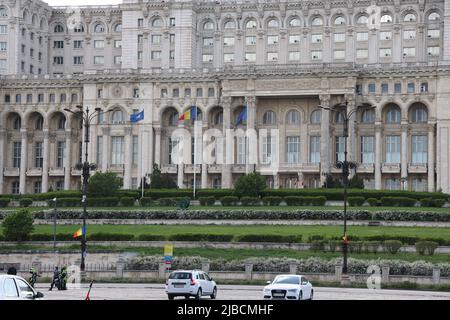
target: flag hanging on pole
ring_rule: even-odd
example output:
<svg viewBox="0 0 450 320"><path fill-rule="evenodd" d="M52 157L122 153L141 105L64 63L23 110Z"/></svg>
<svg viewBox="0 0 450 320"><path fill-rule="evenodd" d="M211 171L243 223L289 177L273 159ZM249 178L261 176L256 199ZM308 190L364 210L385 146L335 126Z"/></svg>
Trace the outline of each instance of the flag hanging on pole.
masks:
<svg viewBox="0 0 450 320"><path fill-rule="evenodd" d="M178 121L184 121L186 122L191 120L192 119L197 120L197 108L194 106L192 106L190 110L188 110L180 116Z"/></svg>
<svg viewBox="0 0 450 320"><path fill-rule="evenodd" d="M247 106L245 106L243 110L239 115L237 118L236 123L236 125L239 125L241 123L246 123L247 121Z"/></svg>
<svg viewBox="0 0 450 320"><path fill-rule="evenodd" d="M77 238L83 236L85 233L85 227L83 227L81 228L73 234L73 238Z"/></svg>
<svg viewBox="0 0 450 320"><path fill-rule="evenodd" d="M134 114L130 116L130 122L135 123L136 123L144 119L144 110L139 113L135 114Z"/></svg>

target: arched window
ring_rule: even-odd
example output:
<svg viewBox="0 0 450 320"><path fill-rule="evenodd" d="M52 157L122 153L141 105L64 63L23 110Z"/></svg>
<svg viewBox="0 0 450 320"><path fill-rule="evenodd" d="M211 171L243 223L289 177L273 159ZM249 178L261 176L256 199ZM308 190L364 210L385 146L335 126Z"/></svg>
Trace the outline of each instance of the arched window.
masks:
<svg viewBox="0 0 450 320"><path fill-rule="evenodd" d="M382 24L383 23L392 23L393 20L391 15L387 14L386 14L382 16L380 20Z"/></svg>
<svg viewBox="0 0 450 320"><path fill-rule="evenodd" d="M368 23L368 17L363 15L364 16L360 16L357 20L357 24L364 25Z"/></svg>
<svg viewBox="0 0 450 320"><path fill-rule="evenodd" d="M122 25L123 24L119 23L117 24L116 24L114 28L114 32L122 32Z"/></svg>
<svg viewBox="0 0 450 320"><path fill-rule="evenodd" d="M6 17L8 16L8 12L6 8L4 7L0 7L0 17Z"/></svg>
<svg viewBox="0 0 450 320"><path fill-rule="evenodd" d="M277 28L279 27L279 23L277 19L270 19L268 22L268 28Z"/></svg>
<svg viewBox="0 0 450 320"><path fill-rule="evenodd" d="M398 107L394 106L390 106L386 114L386 122L389 123L400 123L401 121L401 113Z"/></svg>
<svg viewBox="0 0 450 320"><path fill-rule="evenodd" d="M344 17L340 16L338 16L334 21L334 25L345 25L346 23L346 21Z"/></svg>
<svg viewBox="0 0 450 320"><path fill-rule="evenodd" d="M54 31L56 33L62 33L64 32L64 28L61 24L57 24L56 26L55 24Z"/></svg>
<svg viewBox="0 0 450 320"><path fill-rule="evenodd" d="M323 19L320 17L317 17L313 18L313 19L311 23L312 26L322 26L323 24Z"/></svg>
<svg viewBox="0 0 450 320"><path fill-rule="evenodd" d="M435 12L433 12L429 14L428 19L430 21L436 21L440 19L440 17L439 13Z"/></svg>
<svg viewBox="0 0 450 320"><path fill-rule="evenodd" d="M34 14L32 17L32 23L34 26L38 26L38 20L37 15Z"/></svg>
<svg viewBox="0 0 450 320"><path fill-rule="evenodd" d="M230 20L228 21L224 24L224 29L234 29L236 28L235 23L234 21Z"/></svg>
<svg viewBox="0 0 450 320"><path fill-rule="evenodd" d="M64 116L60 116L57 123L57 129L60 130L64 130L66 127L66 118Z"/></svg>
<svg viewBox="0 0 450 320"><path fill-rule="evenodd" d="M266 125L271 125L275 124L276 120L276 116L274 112L272 111L267 111L263 116L263 124Z"/></svg>
<svg viewBox="0 0 450 320"><path fill-rule="evenodd" d="M336 112L335 113L335 123L340 124L344 123L344 115L342 111L338 111Z"/></svg>
<svg viewBox="0 0 450 320"><path fill-rule="evenodd" d="M296 125L300 124L300 114L299 112L295 110L292 110L287 113L287 117L286 121L288 125Z"/></svg>
<svg viewBox="0 0 450 320"><path fill-rule="evenodd" d="M97 23L94 27L94 33L101 33L105 32L105 28L103 24L101 23Z"/></svg>
<svg viewBox="0 0 450 320"><path fill-rule="evenodd" d="M217 113L214 116L214 123L215 125L219 125L223 124L223 113L222 111Z"/></svg>
<svg viewBox="0 0 450 320"><path fill-rule="evenodd" d="M77 33L83 33L84 31L84 26L83 24L79 24L74 27L74 32Z"/></svg>
<svg viewBox="0 0 450 320"><path fill-rule="evenodd" d="M157 18L153 20L152 23L152 27L159 28L163 27L163 20L161 18Z"/></svg>
<svg viewBox="0 0 450 320"><path fill-rule="evenodd" d="M208 21L204 23L203 28L205 30L214 30L214 26L213 22L209 21Z"/></svg>
<svg viewBox="0 0 450 320"><path fill-rule="evenodd" d="M412 22L416 21L416 15L412 13L409 13L405 15L404 20L406 22Z"/></svg>
<svg viewBox="0 0 450 320"><path fill-rule="evenodd" d="M248 20L246 24L246 29L255 29L257 26L256 20L252 19L250 20Z"/></svg>
<svg viewBox="0 0 450 320"><path fill-rule="evenodd" d="M123 123L124 119L124 116L122 111L121 110L117 110L113 112L112 117L112 123L115 124L119 124Z"/></svg>
<svg viewBox="0 0 450 320"><path fill-rule="evenodd" d="M299 27L301 26L301 22L299 18L294 18L289 21L289 26L292 27Z"/></svg>
<svg viewBox="0 0 450 320"><path fill-rule="evenodd" d="M411 119L412 123L426 123L428 120L428 114L427 109L423 106L415 106L411 111Z"/></svg>
<svg viewBox="0 0 450 320"><path fill-rule="evenodd" d="M19 116L15 116L14 120L13 121L13 126L14 130L20 130L21 128L21 118Z"/></svg>
<svg viewBox="0 0 450 320"><path fill-rule="evenodd" d="M35 125L35 129L38 130L43 130L43 123L44 121L42 116L39 116L36 121Z"/></svg>
<svg viewBox="0 0 450 320"><path fill-rule="evenodd" d="M363 111L361 120L363 124L364 123L374 123L375 121L375 111L373 110L366 110L364 111Z"/></svg>
<svg viewBox="0 0 450 320"><path fill-rule="evenodd" d="M321 110L316 110L311 113L311 118L310 116L311 120L311 124L320 124L321 122Z"/></svg>
<svg viewBox="0 0 450 320"><path fill-rule="evenodd" d="M171 111L169 115L169 120L168 118L169 122L168 125L171 126L177 126L179 117L179 115L177 111Z"/></svg>

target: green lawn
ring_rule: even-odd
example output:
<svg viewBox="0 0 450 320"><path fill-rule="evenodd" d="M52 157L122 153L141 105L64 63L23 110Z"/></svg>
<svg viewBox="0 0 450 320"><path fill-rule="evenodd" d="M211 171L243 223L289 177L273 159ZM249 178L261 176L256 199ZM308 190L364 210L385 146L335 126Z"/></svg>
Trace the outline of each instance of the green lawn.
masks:
<svg viewBox="0 0 450 320"><path fill-rule="evenodd" d="M304 240L309 236L314 235L333 236L340 236L343 232L343 226L299 226L245 225L88 225L87 229L87 233L125 233L138 235L141 234L164 235L183 234L191 233L192 234L230 234L234 235L253 234L292 235L302 235ZM399 236L416 236L422 238L442 238L446 240L450 240L450 228L420 227L378 227L356 226L348 226L348 234L358 236L392 235ZM80 225L57 225L57 233L64 233L71 234L80 228ZM34 233L41 233L53 234L53 225L36 225Z"/></svg>

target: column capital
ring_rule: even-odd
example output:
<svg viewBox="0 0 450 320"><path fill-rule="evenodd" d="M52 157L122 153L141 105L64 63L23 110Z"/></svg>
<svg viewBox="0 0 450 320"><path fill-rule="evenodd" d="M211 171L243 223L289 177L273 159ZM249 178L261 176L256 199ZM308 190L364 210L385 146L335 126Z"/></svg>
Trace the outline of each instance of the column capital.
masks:
<svg viewBox="0 0 450 320"><path fill-rule="evenodd" d="M436 128L436 125L433 123L428 123L427 128L428 126L428 132L430 133L434 133Z"/></svg>
<svg viewBox="0 0 450 320"><path fill-rule="evenodd" d="M132 134L132 127L130 126L128 126L124 128L125 135L127 135L127 136Z"/></svg>
<svg viewBox="0 0 450 320"><path fill-rule="evenodd" d="M249 107L251 107L255 106L256 102L256 97L254 95L250 95L245 97L245 101L246 101Z"/></svg>
<svg viewBox="0 0 450 320"><path fill-rule="evenodd" d="M157 134L161 135L162 129L161 127L154 127L155 133L156 134Z"/></svg>
<svg viewBox="0 0 450 320"><path fill-rule="evenodd" d="M326 107L328 107L330 102L331 96L330 94L319 94L319 98L321 106Z"/></svg>
<svg viewBox="0 0 450 320"><path fill-rule="evenodd" d="M110 127L103 127L101 128L103 135L109 135L110 133Z"/></svg>
<svg viewBox="0 0 450 320"><path fill-rule="evenodd" d="M222 96L220 99L221 105L222 103L223 108L230 108L231 106L232 101L232 97L230 96Z"/></svg>

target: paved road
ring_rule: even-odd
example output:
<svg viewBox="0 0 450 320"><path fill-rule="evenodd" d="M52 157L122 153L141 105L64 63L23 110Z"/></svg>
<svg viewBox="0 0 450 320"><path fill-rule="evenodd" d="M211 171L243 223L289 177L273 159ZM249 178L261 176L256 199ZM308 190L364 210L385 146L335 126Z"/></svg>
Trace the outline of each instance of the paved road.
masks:
<svg viewBox="0 0 450 320"><path fill-rule="evenodd" d="M397 290L377 290L317 287L315 290L315 300L450 300L450 292L413 291ZM164 286L160 284L94 284L91 294L91 300L167 300L164 290ZM262 297L262 286L252 286L224 285L219 287L218 299L223 300L260 300ZM37 290L43 293L45 299L54 300L83 300L88 290L88 284L82 284L80 289L61 291L55 290L48 292L49 285L45 284L37 284Z"/></svg>

